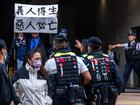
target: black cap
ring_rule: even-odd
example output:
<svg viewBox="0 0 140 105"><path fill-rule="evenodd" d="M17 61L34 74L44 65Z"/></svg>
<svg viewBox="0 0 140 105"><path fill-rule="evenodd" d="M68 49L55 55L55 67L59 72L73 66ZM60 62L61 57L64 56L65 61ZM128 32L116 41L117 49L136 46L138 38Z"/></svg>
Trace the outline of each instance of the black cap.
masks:
<svg viewBox="0 0 140 105"><path fill-rule="evenodd" d="M90 37L88 41L88 44L92 44L96 46L98 46L102 45L102 42L100 38L96 37L92 36L94 37Z"/></svg>
<svg viewBox="0 0 140 105"><path fill-rule="evenodd" d="M62 36L60 35L67 37L67 32L68 34L67 29L63 28L61 29L60 30L59 35Z"/></svg>
<svg viewBox="0 0 140 105"><path fill-rule="evenodd" d="M66 37L62 35L56 35L53 40L62 41L60 42L66 41L67 42L68 41Z"/></svg>
<svg viewBox="0 0 140 105"><path fill-rule="evenodd" d="M128 37L130 34L132 36L136 36L136 33L134 32L130 33L128 33Z"/></svg>
<svg viewBox="0 0 140 105"><path fill-rule="evenodd" d="M88 39L82 39L82 43L84 46L88 46Z"/></svg>
<svg viewBox="0 0 140 105"><path fill-rule="evenodd" d="M2 39L0 39L0 50L5 49L6 49L6 44L4 40Z"/></svg>

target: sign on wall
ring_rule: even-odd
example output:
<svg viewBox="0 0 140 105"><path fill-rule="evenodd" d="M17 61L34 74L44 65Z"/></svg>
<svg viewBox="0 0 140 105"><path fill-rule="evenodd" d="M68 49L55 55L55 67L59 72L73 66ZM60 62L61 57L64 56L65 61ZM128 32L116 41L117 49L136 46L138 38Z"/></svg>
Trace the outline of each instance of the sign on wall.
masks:
<svg viewBox="0 0 140 105"><path fill-rule="evenodd" d="M29 33L33 32L46 33L57 33L58 21L57 19L58 5L31 5L19 4L15 4L15 13L14 28L14 32L20 32Z"/></svg>

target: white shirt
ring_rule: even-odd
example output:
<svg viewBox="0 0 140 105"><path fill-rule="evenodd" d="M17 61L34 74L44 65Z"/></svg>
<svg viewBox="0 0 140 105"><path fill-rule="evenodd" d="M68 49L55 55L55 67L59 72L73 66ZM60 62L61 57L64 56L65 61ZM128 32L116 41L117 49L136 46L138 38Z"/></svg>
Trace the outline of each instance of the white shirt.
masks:
<svg viewBox="0 0 140 105"><path fill-rule="evenodd" d="M45 68L50 74L54 74L57 73L57 69L56 62L54 58L52 58L48 60L45 64ZM88 71L88 69L80 57L76 56L78 57L76 57L78 66L79 74L84 72Z"/></svg>
<svg viewBox="0 0 140 105"><path fill-rule="evenodd" d="M137 42L136 45L136 50L140 50L140 42ZM124 44L123 43L124 47L125 50L129 49L128 44L129 43L125 43ZM133 43L130 43L131 46Z"/></svg>
<svg viewBox="0 0 140 105"><path fill-rule="evenodd" d="M129 49L128 44L129 43L124 43L123 45L125 50ZM131 46L133 43L130 43Z"/></svg>
<svg viewBox="0 0 140 105"><path fill-rule="evenodd" d="M108 56L110 60L114 60L114 52L113 51L109 51L108 49Z"/></svg>

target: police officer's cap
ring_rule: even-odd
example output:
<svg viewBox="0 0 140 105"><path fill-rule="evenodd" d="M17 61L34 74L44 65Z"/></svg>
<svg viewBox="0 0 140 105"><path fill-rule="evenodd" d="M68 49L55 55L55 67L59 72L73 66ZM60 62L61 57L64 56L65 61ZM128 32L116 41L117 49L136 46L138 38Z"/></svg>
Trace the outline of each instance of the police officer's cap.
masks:
<svg viewBox="0 0 140 105"><path fill-rule="evenodd" d="M93 45L98 46L102 45L102 42L100 38L94 36L90 38L89 37L88 44L92 44Z"/></svg>
<svg viewBox="0 0 140 105"><path fill-rule="evenodd" d="M4 40L2 39L0 39L0 50L4 48L5 50L6 48L6 44Z"/></svg>
<svg viewBox="0 0 140 105"><path fill-rule="evenodd" d="M67 42L68 41L66 37L62 35L57 35L54 37L54 41L55 40L62 42L64 41Z"/></svg>
<svg viewBox="0 0 140 105"><path fill-rule="evenodd" d="M132 35L130 36L136 36L136 33L134 32L130 32L132 33L128 33L128 36Z"/></svg>

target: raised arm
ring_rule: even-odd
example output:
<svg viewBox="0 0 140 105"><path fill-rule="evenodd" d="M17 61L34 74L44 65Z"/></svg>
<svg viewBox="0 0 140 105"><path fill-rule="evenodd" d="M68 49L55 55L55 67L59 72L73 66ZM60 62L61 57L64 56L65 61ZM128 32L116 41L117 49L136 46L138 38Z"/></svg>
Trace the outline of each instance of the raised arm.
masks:
<svg viewBox="0 0 140 105"><path fill-rule="evenodd" d="M111 45L110 47L111 49L118 48L123 48L124 46L124 44L114 44L116 45Z"/></svg>
<svg viewBox="0 0 140 105"><path fill-rule="evenodd" d="M83 50L83 48L81 42L79 40L75 40L76 43L75 46L76 47L80 50L81 53Z"/></svg>

